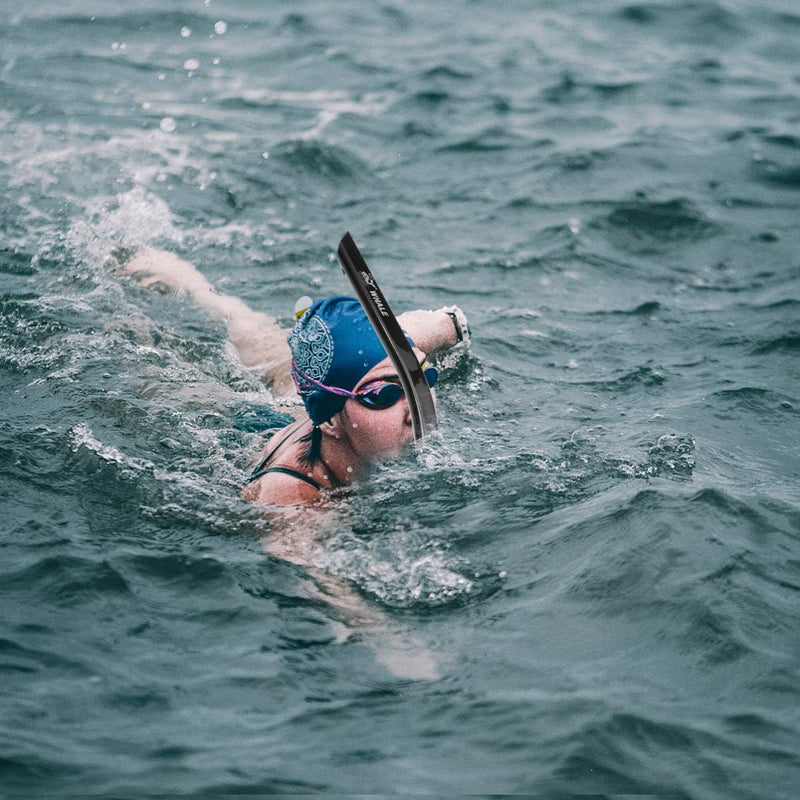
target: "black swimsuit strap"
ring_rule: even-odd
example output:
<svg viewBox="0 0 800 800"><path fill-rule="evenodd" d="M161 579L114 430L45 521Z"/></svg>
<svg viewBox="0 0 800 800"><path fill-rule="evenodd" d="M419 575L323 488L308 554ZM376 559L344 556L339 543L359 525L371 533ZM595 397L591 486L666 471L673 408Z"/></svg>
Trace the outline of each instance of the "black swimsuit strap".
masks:
<svg viewBox="0 0 800 800"><path fill-rule="evenodd" d="M267 471L265 468L268 463L282 446L291 438L295 431L292 431L280 440L281 441L270 450L268 454L264 457L252 471L245 484L246 485L253 482L262 476Z"/></svg>
<svg viewBox="0 0 800 800"><path fill-rule="evenodd" d="M294 477L307 483L319 491L323 491L326 487L319 483L309 476L291 468L278 465L269 468L267 465L280 449L297 431L291 431L276 444L253 470L250 475L245 484L245 486L259 479L264 475L271 472L275 472L285 474ZM340 483L328 466L324 460L320 458L322 464L335 487L341 487Z"/></svg>
<svg viewBox="0 0 800 800"><path fill-rule="evenodd" d="M264 469L257 477L260 477L268 473L280 473L285 474L305 482L315 488L316 490L321 491L324 487L312 478L311 477L288 467L276 466Z"/></svg>

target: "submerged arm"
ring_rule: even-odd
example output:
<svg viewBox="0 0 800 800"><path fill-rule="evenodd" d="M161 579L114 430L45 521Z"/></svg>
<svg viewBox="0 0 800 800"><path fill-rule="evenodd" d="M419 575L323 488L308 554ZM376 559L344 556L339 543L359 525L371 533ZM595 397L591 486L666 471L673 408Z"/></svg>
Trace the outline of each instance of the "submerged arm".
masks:
<svg viewBox="0 0 800 800"><path fill-rule="evenodd" d="M345 579L329 574L317 564L317 552L324 552L324 547L315 537L331 523L330 512L306 507L302 509L275 508L271 520L275 527L261 542L266 553L304 568L310 579L305 585L306 596L323 604L329 611L327 616L339 639L344 640L352 634L360 637L373 652L378 662L398 677L414 680L437 680L441 675L441 658L404 626L394 620L380 608L369 602Z"/></svg>

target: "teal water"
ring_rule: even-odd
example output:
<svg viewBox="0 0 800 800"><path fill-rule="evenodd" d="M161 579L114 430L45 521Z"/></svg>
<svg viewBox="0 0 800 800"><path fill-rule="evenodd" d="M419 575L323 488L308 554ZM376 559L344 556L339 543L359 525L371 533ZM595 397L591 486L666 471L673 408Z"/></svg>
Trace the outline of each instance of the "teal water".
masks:
<svg viewBox="0 0 800 800"><path fill-rule="evenodd" d="M667 794L701 798L793 798L800 783L800 635L800 322L800 10L794 0L450 2L222 2L56 3L0 5L0 366L0 547L0 791L8 794L383 793ZM377 474L328 521L327 543L315 556L320 570L350 587L391 633L437 663L437 678L416 681L388 667L371 634L312 593L309 573L265 555L260 540L273 523L260 509L239 500L238 488L264 442L258 426L281 410L225 343L225 330L187 302L140 287L107 268L114 247L149 243L191 259L216 285L289 323L295 298L348 290L333 254L344 231L351 230L396 310L457 302L471 319L471 356L446 366L439 393L442 436Z"/></svg>

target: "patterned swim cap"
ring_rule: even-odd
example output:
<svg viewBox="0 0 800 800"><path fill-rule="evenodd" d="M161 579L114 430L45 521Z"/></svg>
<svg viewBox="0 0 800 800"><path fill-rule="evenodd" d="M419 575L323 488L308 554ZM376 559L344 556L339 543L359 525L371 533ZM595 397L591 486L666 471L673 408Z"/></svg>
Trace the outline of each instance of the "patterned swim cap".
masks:
<svg viewBox="0 0 800 800"><path fill-rule="evenodd" d="M311 381L351 391L365 374L388 355L357 299L344 296L334 296L314 302L298 320L288 339L293 358L293 370L298 390L311 420L316 424L321 424L340 411L347 399L326 390Z"/></svg>

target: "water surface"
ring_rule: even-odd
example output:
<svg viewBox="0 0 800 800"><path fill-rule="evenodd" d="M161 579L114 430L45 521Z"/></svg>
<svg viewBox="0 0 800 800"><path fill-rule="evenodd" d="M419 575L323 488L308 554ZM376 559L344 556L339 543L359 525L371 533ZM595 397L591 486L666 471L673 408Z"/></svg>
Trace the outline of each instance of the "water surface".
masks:
<svg viewBox="0 0 800 800"><path fill-rule="evenodd" d="M0 348L2 504L0 786L8 793L658 793L696 797L793 798L798 784L798 607L800 584L800 324L800 12L791 0L530 2L194 2L115 4L4 4L0 43ZM325 523L327 544L314 555L320 569L384 622L384 638L318 597L310 573L264 554L260 541L274 522L237 492L281 408L226 343L224 328L189 303L114 275L106 259L116 246L154 245L192 260L216 286L289 323L296 297L347 291L333 252L343 232L351 230L396 310L458 303L470 318L474 340L469 357L446 363L440 393L441 436L376 474ZM435 679L401 677L385 654L397 645L435 665Z"/></svg>

